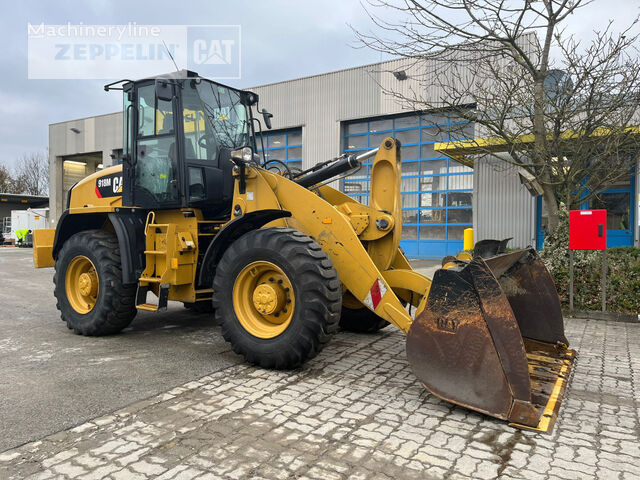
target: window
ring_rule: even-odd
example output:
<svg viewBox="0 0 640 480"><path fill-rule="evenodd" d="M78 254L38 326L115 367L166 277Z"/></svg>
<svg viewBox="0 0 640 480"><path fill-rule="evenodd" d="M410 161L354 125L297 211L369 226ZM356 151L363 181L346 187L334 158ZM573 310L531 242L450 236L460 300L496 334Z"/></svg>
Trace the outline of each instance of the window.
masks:
<svg viewBox="0 0 640 480"><path fill-rule="evenodd" d="M263 133L263 140L261 143L259 135L256 139L256 145L262 159L266 156L266 162L273 161L273 163L266 165L270 168L282 170L282 165L278 168L278 164L275 160L282 162L287 165L290 169L299 171L302 170L302 128L288 130ZM262 146L263 141L266 155L263 157Z"/></svg>
<svg viewBox="0 0 640 480"><path fill-rule="evenodd" d="M250 144L249 135L249 121L246 107L241 102L241 97L238 91L202 79L200 83L189 82L185 83L182 96L185 145L185 154L187 159L216 160L220 148L236 149Z"/></svg>
<svg viewBox="0 0 640 480"><path fill-rule="evenodd" d="M630 192L605 192L596 196L591 202L591 209L603 209L607 210L607 230L630 230L630 225L631 203L630 199L631 197Z"/></svg>
<svg viewBox="0 0 640 480"><path fill-rule="evenodd" d="M136 168L136 186L140 187L155 197L159 203L178 201L178 193L174 180L173 161L169 152L174 144L174 136L165 136L163 137L152 137L148 139L138 140L137 147L138 168Z"/></svg>
<svg viewBox="0 0 640 480"><path fill-rule="evenodd" d="M474 124L450 117L445 111L435 113L418 115L414 113L389 118L353 121L344 124L344 147L345 151L360 152L378 147L383 139L390 136L400 140L402 147L401 153L402 161L401 198L403 213L403 240L452 241L461 243L464 229L472 226L473 170L441 154L434 149L435 143L465 138L473 138ZM373 159L365 163L357 176L350 176L343 180L343 191L357 201L368 203L370 173Z"/></svg>
<svg viewBox="0 0 640 480"><path fill-rule="evenodd" d="M138 125L138 136L149 136L154 135L155 129L155 85L151 84L151 85L140 87L138 91L139 98Z"/></svg>

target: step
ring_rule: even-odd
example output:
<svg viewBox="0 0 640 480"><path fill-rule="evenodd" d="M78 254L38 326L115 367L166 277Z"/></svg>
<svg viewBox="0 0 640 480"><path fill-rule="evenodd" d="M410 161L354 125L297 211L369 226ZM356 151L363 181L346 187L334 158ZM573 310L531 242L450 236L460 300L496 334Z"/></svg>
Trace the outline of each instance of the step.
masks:
<svg viewBox="0 0 640 480"><path fill-rule="evenodd" d="M156 312L158 309L158 305L146 303L138 305L135 306L139 310L147 311L152 312Z"/></svg>
<svg viewBox="0 0 640 480"><path fill-rule="evenodd" d="M169 284L161 284L159 288L158 304L151 304L146 302L146 298L149 288L147 285L139 285L136 295L136 308L139 310L154 312L161 310L166 310L168 302L169 292L171 285Z"/></svg>

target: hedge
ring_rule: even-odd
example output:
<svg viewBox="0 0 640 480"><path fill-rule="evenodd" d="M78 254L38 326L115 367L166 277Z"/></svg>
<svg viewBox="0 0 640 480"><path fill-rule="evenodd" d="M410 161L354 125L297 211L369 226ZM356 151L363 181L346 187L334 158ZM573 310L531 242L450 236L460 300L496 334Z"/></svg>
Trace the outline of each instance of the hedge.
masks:
<svg viewBox="0 0 640 480"><path fill-rule="evenodd" d="M608 271L607 276L607 311L636 314L640 311L640 249L632 247L619 247L607 250ZM601 309L601 273L602 251L574 251L574 309L584 311ZM552 234L547 236L541 255L555 282L563 307L569 309L569 251L568 247L569 233L568 211L560 210L560 227Z"/></svg>

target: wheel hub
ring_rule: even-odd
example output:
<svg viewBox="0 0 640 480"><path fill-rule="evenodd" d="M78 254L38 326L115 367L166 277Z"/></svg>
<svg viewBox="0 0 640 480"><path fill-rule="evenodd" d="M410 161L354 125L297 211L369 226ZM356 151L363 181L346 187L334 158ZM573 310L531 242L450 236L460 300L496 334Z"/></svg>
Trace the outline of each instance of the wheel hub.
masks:
<svg viewBox="0 0 640 480"><path fill-rule="evenodd" d="M266 283L262 283L256 287L253 294L253 302L256 309L259 312L263 314L270 315L280 311L283 307L285 298L284 291L280 287Z"/></svg>
<svg viewBox="0 0 640 480"><path fill-rule="evenodd" d="M78 289L82 296L94 296L97 292L97 285L95 272L88 273L82 273L79 278L78 283Z"/></svg>

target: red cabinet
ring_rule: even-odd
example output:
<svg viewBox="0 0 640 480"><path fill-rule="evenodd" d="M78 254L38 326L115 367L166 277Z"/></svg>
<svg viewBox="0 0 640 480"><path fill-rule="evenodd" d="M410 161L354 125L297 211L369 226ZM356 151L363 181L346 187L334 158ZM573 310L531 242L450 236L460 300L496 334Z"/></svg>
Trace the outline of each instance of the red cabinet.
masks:
<svg viewBox="0 0 640 480"><path fill-rule="evenodd" d="M569 248L572 250L606 250L606 227L607 217L606 210L571 210L569 220L570 220L569 231Z"/></svg>

